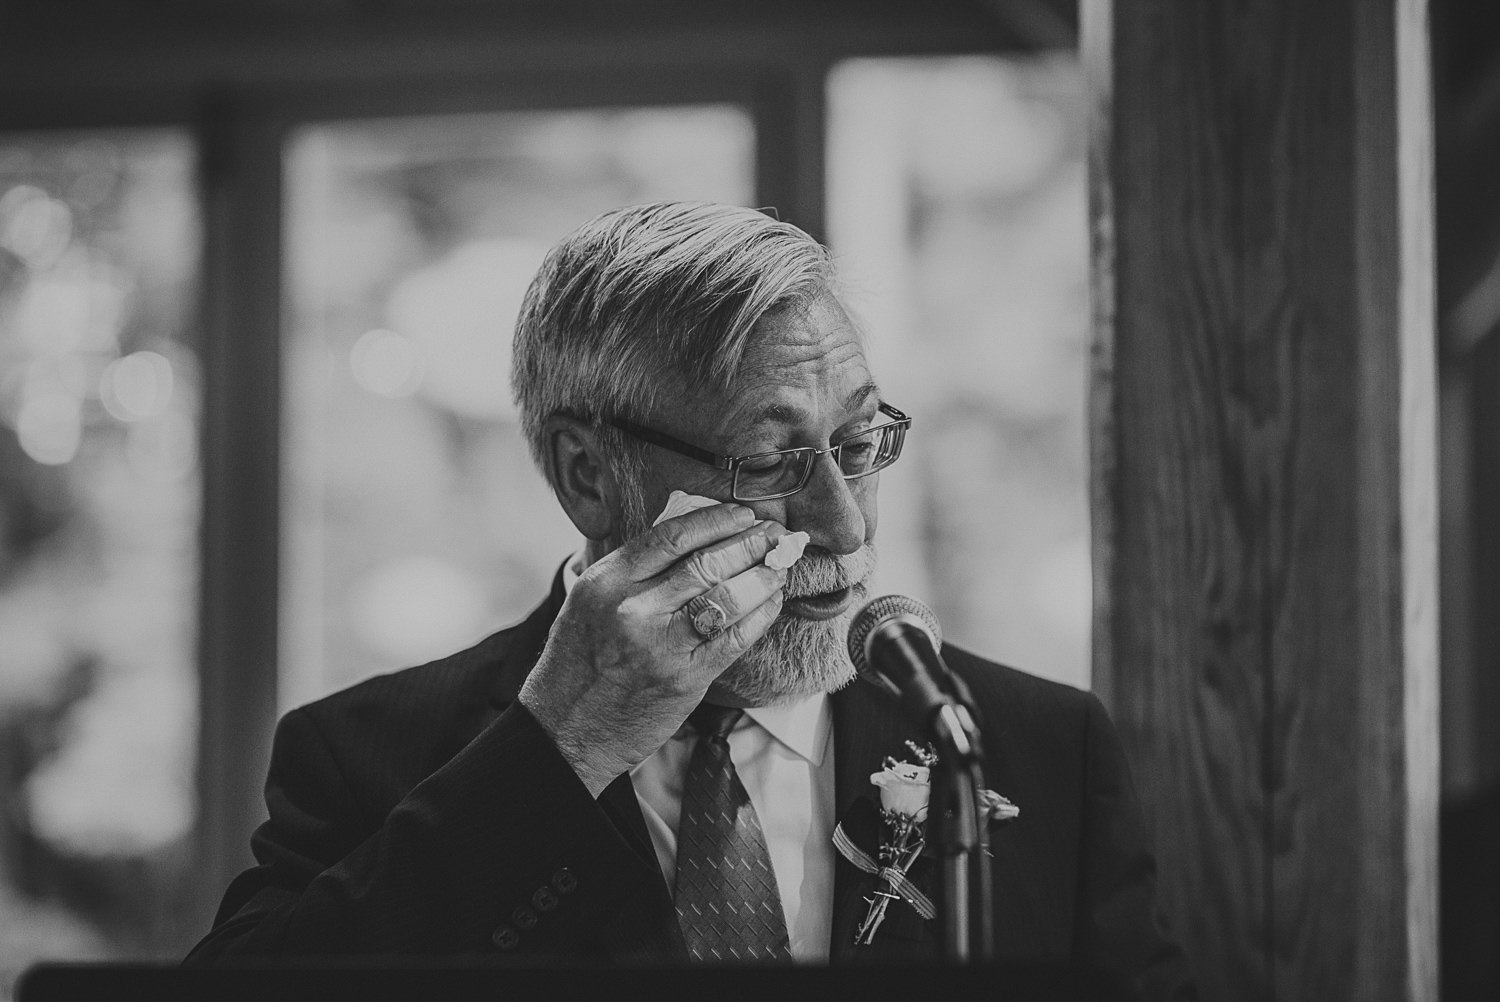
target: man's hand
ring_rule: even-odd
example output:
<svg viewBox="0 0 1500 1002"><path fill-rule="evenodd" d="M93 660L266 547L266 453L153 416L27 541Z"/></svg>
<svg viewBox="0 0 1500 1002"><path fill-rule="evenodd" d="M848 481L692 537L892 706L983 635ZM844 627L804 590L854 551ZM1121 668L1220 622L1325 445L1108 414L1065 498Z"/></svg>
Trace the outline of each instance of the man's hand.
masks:
<svg viewBox="0 0 1500 1002"><path fill-rule="evenodd" d="M533 714L595 798L617 776L637 765L665 743L697 705L711 683L768 629L781 610L787 571L768 568L761 561L786 530L774 522L756 523L750 508L722 503L663 521L589 567L568 594L539 660L523 686L518 699ZM704 594L726 612L726 629L707 640L695 630L686 604Z"/></svg>

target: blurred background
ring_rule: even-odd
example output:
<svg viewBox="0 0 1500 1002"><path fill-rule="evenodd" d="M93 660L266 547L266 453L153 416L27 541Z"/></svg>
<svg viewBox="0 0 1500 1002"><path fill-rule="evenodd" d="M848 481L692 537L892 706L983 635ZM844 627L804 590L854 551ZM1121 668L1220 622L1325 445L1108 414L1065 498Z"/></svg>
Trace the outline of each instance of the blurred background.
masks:
<svg viewBox="0 0 1500 1002"><path fill-rule="evenodd" d="M412 2L237 0L215 4L71 1L0 8L0 805L0 996L33 959L177 958L204 932L228 876L248 864L273 715L368 676L440 657L524 616L578 540L528 459L508 387L509 335L521 295L545 250L571 228L610 206L662 199L709 199L770 208L831 245L887 399L916 417L905 456L882 480L880 588L928 600L954 642L1083 688L1089 685L1087 101L1076 51L1076 10L1065 0L924 3ZM1486 614L1500 591L1485 555L1500 547L1492 516L1500 489L1496 239L1500 47L1478 13L1439 5L1440 205L1470 207L1443 216L1445 796L1458 809L1497 780L1500 639Z"/></svg>

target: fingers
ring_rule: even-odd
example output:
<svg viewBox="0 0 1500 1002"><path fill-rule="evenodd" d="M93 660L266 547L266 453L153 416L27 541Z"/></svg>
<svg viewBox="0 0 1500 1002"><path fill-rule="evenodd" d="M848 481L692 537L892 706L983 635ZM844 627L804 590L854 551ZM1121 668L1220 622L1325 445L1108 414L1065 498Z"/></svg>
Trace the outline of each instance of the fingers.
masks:
<svg viewBox="0 0 1500 1002"><path fill-rule="evenodd" d="M723 628L727 628L739 622L784 588L786 581L786 572L761 565L757 565L709 589L685 604L682 610L690 629L697 632L692 623L693 617L705 609L710 602L724 612Z"/></svg>
<svg viewBox="0 0 1500 1002"><path fill-rule="evenodd" d="M765 556L788 531L776 522L763 522L728 538L689 553L670 569L651 589L655 596L668 605L677 606L762 564Z"/></svg>
<svg viewBox="0 0 1500 1002"><path fill-rule="evenodd" d="M779 612L788 571L765 566L764 559L789 530L774 521L757 521L749 508L731 504L717 504L668 519L639 536L589 569L610 564L614 590L624 586L624 596L616 590L615 612L627 611L640 623L654 622L668 631L660 638L674 649L697 656L706 650L705 640L722 641L725 636L758 638ZM714 613L698 620L709 629L719 617L723 631L707 636L694 625L695 613ZM710 600L724 613L721 618L704 604Z"/></svg>
<svg viewBox="0 0 1500 1002"><path fill-rule="evenodd" d="M750 508L737 504L725 503L699 509L664 521L627 543L624 549L632 579L638 582L660 575L678 561L712 544L742 532L754 524L756 517Z"/></svg>
<svg viewBox="0 0 1500 1002"><path fill-rule="evenodd" d="M778 587L761 603L719 635L705 642L699 649L699 653L711 656L716 660L731 661L741 655L754 643L761 638L780 614L783 602L783 592Z"/></svg>

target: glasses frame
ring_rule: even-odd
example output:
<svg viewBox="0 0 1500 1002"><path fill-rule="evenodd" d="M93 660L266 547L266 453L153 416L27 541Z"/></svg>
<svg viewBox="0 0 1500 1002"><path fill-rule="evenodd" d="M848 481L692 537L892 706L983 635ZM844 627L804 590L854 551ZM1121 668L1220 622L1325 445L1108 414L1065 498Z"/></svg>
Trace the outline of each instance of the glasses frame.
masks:
<svg viewBox="0 0 1500 1002"><path fill-rule="evenodd" d="M868 428L845 437L823 449L804 447L768 451L738 456L725 456L697 447L671 436L623 418L610 418L604 422L642 441L674 452L731 474L731 495L733 500L750 502L775 500L793 495L803 489L811 478L818 456L837 453L844 445L856 438L887 429L896 429L897 437L890 460L883 465L852 475L843 475L844 481L857 480L889 467L898 459L904 446L905 434L912 422L912 417L883 401L878 404L879 412L893 419L889 422ZM811 454L799 482L790 490L764 497L744 498L740 496L738 480L740 466L748 461L787 454Z"/></svg>

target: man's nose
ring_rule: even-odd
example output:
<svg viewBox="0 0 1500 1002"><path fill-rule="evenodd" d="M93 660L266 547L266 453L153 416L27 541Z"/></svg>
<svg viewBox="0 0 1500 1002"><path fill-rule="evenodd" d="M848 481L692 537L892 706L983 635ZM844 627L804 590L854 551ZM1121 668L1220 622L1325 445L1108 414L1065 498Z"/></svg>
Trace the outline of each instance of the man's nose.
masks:
<svg viewBox="0 0 1500 1002"><path fill-rule="evenodd" d="M809 545L824 548L836 554L854 553L865 543L866 527L865 514L860 505L861 495L869 489L872 478L852 481L845 480L837 463L830 453L818 457L809 480L802 490L788 498L785 526L792 531L805 531L810 535Z"/></svg>

